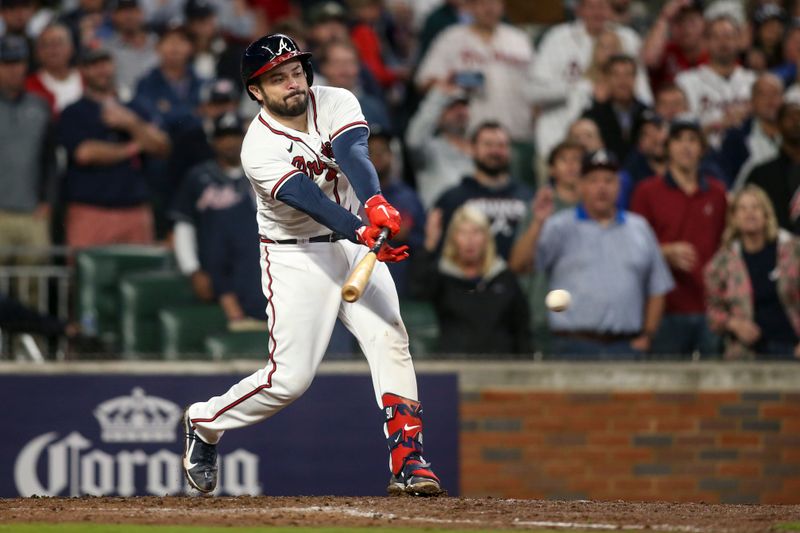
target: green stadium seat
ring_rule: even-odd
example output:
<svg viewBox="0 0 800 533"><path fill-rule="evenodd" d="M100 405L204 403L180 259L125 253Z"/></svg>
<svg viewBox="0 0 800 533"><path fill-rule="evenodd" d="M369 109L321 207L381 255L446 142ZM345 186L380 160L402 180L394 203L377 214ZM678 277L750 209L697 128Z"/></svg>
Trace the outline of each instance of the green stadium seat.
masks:
<svg viewBox="0 0 800 533"><path fill-rule="evenodd" d="M121 345L123 356L129 358L161 353L161 326L158 315L159 311L167 306L190 305L196 303L189 279L179 272L156 272L138 273L127 275L120 281L121 309Z"/></svg>
<svg viewBox="0 0 800 533"><path fill-rule="evenodd" d="M265 330L264 332L223 333L212 335L206 338L205 343L206 351L212 359L216 360L235 359L260 359L266 361L268 357L268 335Z"/></svg>
<svg viewBox="0 0 800 533"><path fill-rule="evenodd" d="M438 322L433 305L429 302L407 299L402 299L400 303L401 314L409 336L409 343L412 356L416 358L423 358L429 356L437 351L439 333Z"/></svg>
<svg viewBox="0 0 800 533"><path fill-rule="evenodd" d="M85 249L77 253L76 262L78 286L77 313L85 333L89 335L96 335L111 348L116 347L119 338L120 324L119 320L120 304L118 284L121 276L134 272L161 270L168 268L171 263L171 252L166 249L152 246L116 245Z"/></svg>
<svg viewBox="0 0 800 533"><path fill-rule="evenodd" d="M227 320L221 308L215 304L163 308L159 311L158 316L161 329L161 352L166 359L185 359L208 358L204 341L208 335L227 332Z"/></svg>

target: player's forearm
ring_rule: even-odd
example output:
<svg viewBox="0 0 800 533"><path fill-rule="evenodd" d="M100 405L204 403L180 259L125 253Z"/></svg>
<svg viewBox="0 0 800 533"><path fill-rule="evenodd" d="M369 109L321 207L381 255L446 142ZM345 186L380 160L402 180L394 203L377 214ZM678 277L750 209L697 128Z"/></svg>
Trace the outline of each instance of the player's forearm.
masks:
<svg viewBox="0 0 800 533"><path fill-rule="evenodd" d="M196 232L194 224L186 222L180 221L176 223L174 231L174 251L178 266L181 273L188 275L200 269L200 265L197 250Z"/></svg>
<svg viewBox="0 0 800 533"><path fill-rule="evenodd" d="M410 121L406 133L406 143L407 147L415 150L423 149L434 135L439 119L450 98L450 97L443 92L434 88L428 94L422 102L419 108Z"/></svg>
<svg viewBox="0 0 800 533"><path fill-rule="evenodd" d="M669 23L662 15L656 22L646 37L642 50L641 56L644 63L648 68L654 68L658 67L663 57L669 35Z"/></svg>
<svg viewBox="0 0 800 533"><path fill-rule="evenodd" d="M367 143L368 132L366 128L359 127L345 132L334 139L332 143L332 147L338 164L347 177L357 196L363 205L371 197L380 193L380 187L378 175L369 157L369 151Z"/></svg>
<svg viewBox="0 0 800 533"><path fill-rule="evenodd" d="M75 160L79 165L88 166L104 166L116 164L131 158L139 153L140 148L137 142L123 143L118 143L95 140L87 140L79 144L75 150L73 156Z"/></svg>
<svg viewBox="0 0 800 533"><path fill-rule="evenodd" d="M166 133L151 124L140 120L135 127L131 128L131 134L141 147L142 151L155 157L164 158L168 156L171 150L171 144Z"/></svg>
<svg viewBox="0 0 800 533"><path fill-rule="evenodd" d="M654 295L648 297L645 307L642 333L651 338L654 336L659 326L663 313L665 305L665 295Z"/></svg>
<svg viewBox="0 0 800 533"><path fill-rule="evenodd" d="M352 241L357 242L355 231L364 224L361 220L338 204L329 199L311 179L302 174L296 174L285 182L277 192L276 198L290 206L307 214L316 221Z"/></svg>
<svg viewBox="0 0 800 533"><path fill-rule="evenodd" d="M245 317L245 315L238 301L238 299L234 293L230 292L220 296L219 301L224 313L229 321L235 320L239 320Z"/></svg>
<svg viewBox="0 0 800 533"><path fill-rule="evenodd" d="M536 248L543 223L534 220L515 243L512 249L509 259L509 268L516 273L524 273L530 271L535 260Z"/></svg>

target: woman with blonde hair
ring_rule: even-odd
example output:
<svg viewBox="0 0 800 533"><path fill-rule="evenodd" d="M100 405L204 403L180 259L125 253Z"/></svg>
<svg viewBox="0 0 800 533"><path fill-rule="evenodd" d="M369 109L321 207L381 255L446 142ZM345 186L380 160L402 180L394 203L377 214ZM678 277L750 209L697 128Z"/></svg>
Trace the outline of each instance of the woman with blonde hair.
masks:
<svg viewBox="0 0 800 533"><path fill-rule="evenodd" d="M435 253L442 235L442 218L440 210L433 210L428 217L424 250L412 250L411 281L412 294L417 298L431 301L435 309L440 329L439 352L458 354L476 353L521 354L529 351L529 306L515 276L496 252L495 242L488 219L481 211L463 205L455 211L446 232L441 257L437 260Z"/></svg>
<svg viewBox="0 0 800 533"><path fill-rule="evenodd" d="M762 189L751 184L737 192L729 206L727 223L721 248L706 267L705 276L708 318L711 328L726 337L725 357L731 359L756 356L760 359L800 359L800 243L800 239L788 232L779 228L772 204Z"/></svg>

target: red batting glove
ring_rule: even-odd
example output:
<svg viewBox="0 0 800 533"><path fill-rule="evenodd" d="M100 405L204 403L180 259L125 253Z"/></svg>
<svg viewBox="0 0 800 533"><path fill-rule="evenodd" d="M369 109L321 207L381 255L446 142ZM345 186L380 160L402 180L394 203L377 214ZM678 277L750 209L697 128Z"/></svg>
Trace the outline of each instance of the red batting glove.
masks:
<svg viewBox="0 0 800 533"><path fill-rule="evenodd" d="M366 246L370 249L374 246L375 242L380 235L381 231L381 228L373 226L368 226L364 225L356 230L356 234L358 241Z"/></svg>
<svg viewBox="0 0 800 533"><path fill-rule="evenodd" d="M394 248L385 243L376 255L377 260L384 262L401 262L409 257L408 246L404 245Z"/></svg>
<svg viewBox="0 0 800 533"><path fill-rule="evenodd" d="M377 260L384 262L399 262L409 258L408 247L409 246L405 245L394 248L385 243L376 254ZM358 241L371 249L374 245L381 232L381 228L373 226L361 226L356 232Z"/></svg>
<svg viewBox="0 0 800 533"><path fill-rule="evenodd" d="M369 220L371 225L381 228L386 227L390 230L389 238L393 237L400 231L401 219L401 215L381 194L373 196L366 201L365 206L365 211Z"/></svg>

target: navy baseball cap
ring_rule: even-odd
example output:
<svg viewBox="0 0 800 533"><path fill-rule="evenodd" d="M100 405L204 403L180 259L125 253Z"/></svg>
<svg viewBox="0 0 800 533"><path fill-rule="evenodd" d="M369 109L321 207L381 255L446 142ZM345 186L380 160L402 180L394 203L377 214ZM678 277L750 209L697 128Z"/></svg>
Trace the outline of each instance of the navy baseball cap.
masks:
<svg viewBox="0 0 800 533"><path fill-rule="evenodd" d="M219 78L206 85L201 94L201 99L203 103L226 103L238 100L238 91L236 85L232 80L225 78Z"/></svg>
<svg viewBox="0 0 800 533"><path fill-rule="evenodd" d="M15 35L7 35L0 38L0 62L5 63L9 63L26 62L29 56L29 48L27 42L23 37Z"/></svg>
<svg viewBox="0 0 800 533"><path fill-rule="evenodd" d="M347 13L344 7L339 3L332 1L325 1L313 5L308 11L306 18L309 26L320 24L330 21L339 21L345 23L347 22Z"/></svg>
<svg viewBox="0 0 800 533"><path fill-rule="evenodd" d="M698 13L702 15L704 12L704 2L701 0L690 0L688 4L682 7L678 10L677 17L690 13Z"/></svg>
<svg viewBox="0 0 800 533"><path fill-rule="evenodd" d="M78 60L79 64L85 65L104 60L111 60L112 56L110 52L107 48L100 46L94 47L86 47L81 50L78 56Z"/></svg>
<svg viewBox="0 0 800 533"><path fill-rule="evenodd" d="M187 20L198 20L207 18L214 15L216 11L214 7L209 0L188 0L184 8L184 15Z"/></svg>
<svg viewBox="0 0 800 533"><path fill-rule="evenodd" d="M595 170L608 170L615 172L619 170L619 166L617 158L612 152L602 149L586 154L582 160L581 173L584 176Z"/></svg>
<svg viewBox="0 0 800 533"><path fill-rule="evenodd" d="M245 128L244 123L237 113L229 112L220 116L214 120L212 135L214 137L219 137L231 134L240 135L244 134Z"/></svg>
<svg viewBox="0 0 800 533"><path fill-rule="evenodd" d="M669 138L671 139L677 137L682 132L688 130L696 132L702 137L703 135L702 129L699 122L693 119L683 118L678 118L671 122L669 132Z"/></svg>
<svg viewBox="0 0 800 533"><path fill-rule="evenodd" d="M4 9L18 7L25 7L33 5L33 0L0 0L0 8Z"/></svg>
<svg viewBox="0 0 800 533"><path fill-rule="evenodd" d="M114 11L124 9L138 8L139 4L138 0L112 0L109 5L109 8Z"/></svg>

